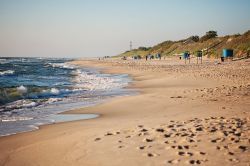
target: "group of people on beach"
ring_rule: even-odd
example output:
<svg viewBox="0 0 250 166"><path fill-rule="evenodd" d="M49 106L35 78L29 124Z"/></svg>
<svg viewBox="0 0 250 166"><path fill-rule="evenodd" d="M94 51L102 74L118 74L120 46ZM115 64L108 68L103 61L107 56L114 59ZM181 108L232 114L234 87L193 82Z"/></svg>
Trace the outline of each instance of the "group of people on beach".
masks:
<svg viewBox="0 0 250 166"><path fill-rule="evenodd" d="M186 51L181 54L176 54L174 55L178 55L179 59L182 60L182 59L185 60L185 65L188 61L190 64L191 57L196 57L197 64L200 63L202 63L202 58L204 55L203 51L202 50L198 50L198 51L191 53L188 51ZM162 58L162 56L160 52L159 52L155 54L148 53L145 57L146 62L148 60L157 59L161 60ZM229 58L224 55L223 54L220 58L221 62L223 62L228 59L233 59L233 52L230 58ZM145 58L139 55L134 55L136 56L132 56L132 59L137 60L143 59ZM246 58L247 57L248 59L250 56L250 51L249 52L248 50ZM127 58L128 57L124 56L123 55L122 60L127 60ZM164 58L165 60L165 55Z"/></svg>
<svg viewBox="0 0 250 166"><path fill-rule="evenodd" d="M146 61L149 59L150 60L155 58L161 60L161 54L159 53L158 52L155 56L150 54L146 55Z"/></svg>

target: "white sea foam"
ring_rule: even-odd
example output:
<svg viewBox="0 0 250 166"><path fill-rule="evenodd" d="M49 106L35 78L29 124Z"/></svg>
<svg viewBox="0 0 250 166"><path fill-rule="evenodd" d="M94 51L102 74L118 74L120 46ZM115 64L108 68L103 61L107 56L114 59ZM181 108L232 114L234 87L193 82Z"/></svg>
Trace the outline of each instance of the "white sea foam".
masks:
<svg viewBox="0 0 250 166"><path fill-rule="evenodd" d="M60 98L50 98L45 102L49 104L52 103L63 100Z"/></svg>
<svg viewBox="0 0 250 166"><path fill-rule="evenodd" d="M52 89L42 90L42 91L40 95L45 96L51 96L52 95L53 96L61 94L66 94L71 92L74 90L64 89L50 88Z"/></svg>
<svg viewBox="0 0 250 166"><path fill-rule="evenodd" d="M50 66L54 68L61 68L70 69L74 69L75 67L75 66L70 64L64 63L48 63L48 66Z"/></svg>
<svg viewBox="0 0 250 166"><path fill-rule="evenodd" d="M34 118L28 117L7 117L0 119L1 122L8 122L21 121L31 120Z"/></svg>
<svg viewBox="0 0 250 166"><path fill-rule="evenodd" d="M26 103L22 105L24 108L29 108L34 107L38 105L38 103L34 102L29 102L31 103Z"/></svg>
<svg viewBox="0 0 250 166"><path fill-rule="evenodd" d="M25 99L21 99L23 100L19 100L6 104L4 107L5 109L10 110L16 110L26 108L30 108L40 105L40 103L39 102L35 102L31 100ZM11 112L7 112L9 111L5 112L6 115L8 113L11 114Z"/></svg>
<svg viewBox="0 0 250 166"><path fill-rule="evenodd" d="M51 88L50 92L52 93L50 94L57 95L61 92L59 90L55 88Z"/></svg>
<svg viewBox="0 0 250 166"><path fill-rule="evenodd" d="M75 81L76 81L77 85L76 87L80 88L84 88L90 90L105 90L117 88L121 88L126 86L127 84L127 82L122 81L121 78L112 77L106 76L101 76L97 74L89 74L85 72L80 72L80 70L77 71L78 75L79 76L75 77Z"/></svg>
<svg viewBox="0 0 250 166"><path fill-rule="evenodd" d="M27 93L27 88L22 85L18 87L17 86L17 90L21 93Z"/></svg>
<svg viewBox="0 0 250 166"><path fill-rule="evenodd" d="M10 75L14 74L15 71L11 70L8 70L4 71L0 71L0 76L6 75Z"/></svg>

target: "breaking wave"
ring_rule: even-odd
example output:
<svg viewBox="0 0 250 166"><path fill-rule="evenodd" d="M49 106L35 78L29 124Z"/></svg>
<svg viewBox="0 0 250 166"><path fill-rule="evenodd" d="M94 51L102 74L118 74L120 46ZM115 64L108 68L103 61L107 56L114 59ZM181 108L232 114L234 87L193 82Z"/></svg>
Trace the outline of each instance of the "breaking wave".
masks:
<svg viewBox="0 0 250 166"><path fill-rule="evenodd" d="M5 71L0 71L0 76L9 75L13 75L15 71L11 70L7 70Z"/></svg>

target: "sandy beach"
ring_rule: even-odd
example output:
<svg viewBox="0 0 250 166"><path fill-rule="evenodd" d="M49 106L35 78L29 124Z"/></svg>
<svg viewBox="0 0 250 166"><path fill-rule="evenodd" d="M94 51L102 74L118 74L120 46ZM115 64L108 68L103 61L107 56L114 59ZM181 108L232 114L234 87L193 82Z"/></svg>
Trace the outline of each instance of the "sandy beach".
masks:
<svg viewBox="0 0 250 166"><path fill-rule="evenodd" d="M194 58L190 64L185 64L177 58L147 61L143 60L120 60L116 59L98 60L81 60L70 62L77 65L88 67L96 67L107 73L125 73L130 75L134 80L129 87L140 93L132 96L118 97L96 106L73 110L65 113L90 113L99 114L100 118L76 121L43 126L38 130L4 137L0 137L0 165L13 166L45 165L50 166L58 165L108 166L132 166L195 165L204 165L208 166L225 165L250 166L250 59L221 63L217 60L205 59L202 64L197 64Z"/></svg>

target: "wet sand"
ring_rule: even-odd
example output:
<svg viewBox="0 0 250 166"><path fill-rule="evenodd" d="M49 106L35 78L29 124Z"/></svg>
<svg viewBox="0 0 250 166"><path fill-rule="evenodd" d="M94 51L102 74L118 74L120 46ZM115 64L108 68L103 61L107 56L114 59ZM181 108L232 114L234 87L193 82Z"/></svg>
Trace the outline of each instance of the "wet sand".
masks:
<svg viewBox="0 0 250 166"><path fill-rule="evenodd" d="M52 125L42 126L40 130L0 138L0 165L84 165L88 166L103 165L125 165L205 165L250 165L250 158L250 89L250 60L228 62L221 64L212 60L204 60L203 65L197 65L193 59L192 64L184 65L184 62L177 59L167 59L160 61L147 61L143 60L137 61L106 60L76 61L71 63L79 65L97 67L108 73L127 73L135 80L130 87L135 89L141 93L134 96L118 97L110 101L92 107L70 111L67 113L89 113L100 114L99 118L89 120L61 123Z"/></svg>

